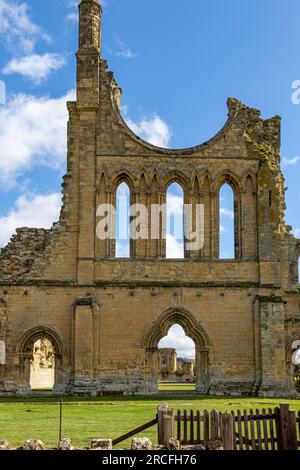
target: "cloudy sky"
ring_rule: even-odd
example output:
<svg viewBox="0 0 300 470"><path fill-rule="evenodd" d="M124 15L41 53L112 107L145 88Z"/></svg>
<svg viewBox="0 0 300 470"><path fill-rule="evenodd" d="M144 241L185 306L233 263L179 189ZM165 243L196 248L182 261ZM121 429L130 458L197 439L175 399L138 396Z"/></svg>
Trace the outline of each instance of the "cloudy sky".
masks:
<svg viewBox="0 0 300 470"><path fill-rule="evenodd" d="M103 53L124 92L122 109L125 119L135 132L154 144L171 147L185 147L201 143L215 134L225 124L227 111L226 101L229 96L234 96L249 105L261 109L265 118L278 114L282 116L282 160L287 188L287 222L294 227L294 233L300 237L299 203L300 149L299 135L300 121L300 60L299 48L300 36L300 0L252 0L248 2L237 0L154 0L147 2L136 0L105 0L103 24ZM0 0L0 246L5 245L17 226L30 226L49 227L58 217L61 199L60 190L61 179L66 167L66 101L75 98L75 53L77 46L77 0ZM229 191L222 194L222 212L221 229L225 242L223 255L231 257L233 242L229 232L232 225L232 208ZM179 256L183 247L169 233L171 252ZM169 197L178 202L178 187ZM6 100L4 103L4 84L6 89Z"/></svg>

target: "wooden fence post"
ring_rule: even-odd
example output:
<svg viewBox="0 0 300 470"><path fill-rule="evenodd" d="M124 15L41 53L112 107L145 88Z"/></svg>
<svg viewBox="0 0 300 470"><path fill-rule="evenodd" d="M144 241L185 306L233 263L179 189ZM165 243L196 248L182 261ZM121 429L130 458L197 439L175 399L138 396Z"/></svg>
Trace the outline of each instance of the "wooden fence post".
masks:
<svg viewBox="0 0 300 470"><path fill-rule="evenodd" d="M169 441L174 437L174 431L175 411L172 409L168 409L168 410L164 415L163 419L164 439L164 445L168 450L169 445Z"/></svg>
<svg viewBox="0 0 300 470"><path fill-rule="evenodd" d="M234 450L234 441L235 437L234 430L234 418L232 414L227 413L223 413L221 416L220 429L220 434L223 444L224 450Z"/></svg>
<svg viewBox="0 0 300 470"><path fill-rule="evenodd" d="M161 403L158 407L157 412L158 410L158 445L164 445L164 415L168 410L168 404L166 403Z"/></svg>
<svg viewBox="0 0 300 470"><path fill-rule="evenodd" d="M279 409L277 409L277 418L276 422L278 439L278 450L297 450L297 444L296 415L295 411L289 411L289 404L281 404Z"/></svg>
<svg viewBox="0 0 300 470"><path fill-rule="evenodd" d="M168 447L170 438L173 438L174 431L175 413L174 409L170 409L166 403L164 403L158 406L158 444L163 446Z"/></svg>

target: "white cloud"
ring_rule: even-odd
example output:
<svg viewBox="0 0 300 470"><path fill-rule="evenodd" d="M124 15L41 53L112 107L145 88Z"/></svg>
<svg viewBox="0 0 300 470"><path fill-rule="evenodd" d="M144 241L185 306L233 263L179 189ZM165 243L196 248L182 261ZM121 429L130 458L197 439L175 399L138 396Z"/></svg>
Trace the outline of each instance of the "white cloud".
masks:
<svg viewBox="0 0 300 470"><path fill-rule="evenodd" d="M157 114L152 117L143 119L138 122L132 120L124 116L128 125L134 132L145 140L154 145L164 147L168 147L170 143L171 137L171 131L169 127L166 122L161 119Z"/></svg>
<svg viewBox="0 0 300 470"><path fill-rule="evenodd" d="M45 228L51 228L53 222L58 221L61 205L61 194L54 193L49 195L36 195L26 194L19 197L16 201L13 208L8 213L8 214L0 218L0 246L5 246L15 231L16 228L22 227Z"/></svg>
<svg viewBox="0 0 300 470"><path fill-rule="evenodd" d="M66 18L67 21L73 23L77 23L78 21L78 14L74 13L69 13Z"/></svg>
<svg viewBox="0 0 300 470"><path fill-rule="evenodd" d="M183 259L184 257L184 248L183 244L184 243L179 240L175 240L177 239L172 235L167 233L166 236L166 258L169 259Z"/></svg>
<svg viewBox="0 0 300 470"><path fill-rule="evenodd" d="M26 3L21 3L10 0L0 0L0 37L7 46L13 56L12 60L5 66L3 72L7 74L16 73L20 74L32 80L36 84L47 78L51 72L60 68L64 65L65 61L62 55L58 54L48 53L43 55L35 54L34 50L37 43L42 40L49 43L51 40L50 36L41 29L30 17L28 7Z"/></svg>
<svg viewBox="0 0 300 470"><path fill-rule="evenodd" d="M168 212L174 214L182 216L183 214L183 204L184 202L183 197L178 196L173 194L170 192L167 196L167 204Z"/></svg>
<svg viewBox="0 0 300 470"><path fill-rule="evenodd" d="M52 71L58 70L65 64L65 60L64 56L60 54L51 53L47 53L43 55L33 54L19 58L12 59L3 69L3 73L8 74L17 73L23 76L32 80L36 84L40 83L47 78Z"/></svg>
<svg viewBox="0 0 300 470"><path fill-rule="evenodd" d="M116 244L116 257L119 258L129 258L130 256L130 246L128 242L124 240L118 240Z"/></svg>
<svg viewBox="0 0 300 470"><path fill-rule="evenodd" d="M221 208L220 211L221 216L226 217L228 217L232 219L234 218L234 212L231 210L225 208Z"/></svg>
<svg viewBox="0 0 300 470"><path fill-rule="evenodd" d="M192 339L186 336L183 328L179 325L175 325L171 327L168 333L168 336L162 339L159 343L159 348L172 348L176 349L177 355L178 358L195 359L195 345Z"/></svg>
<svg viewBox="0 0 300 470"><path fill-rule="evenodd" d="M15 184L17 177L29 169L36 165L43 165L58 169L64 165L66 160L66 151L67 119L68 117L66 105L66 101L75 99L75 95L74 91L70 91L66 95L56 99L52 99L48 97L37 97L19 94L12 97L6 106L0 107L0 146L1 150L0 169L0 182L8 187Z"/></svg>
<svg viewBox="0 0 300 470"><path fill-rule="evenodd" d="M71 7L77 8L80 1L81 0L68 0L68 6Z"/></svg>
<svg viewBox="0 0 300 470"><path fill-rule="evenodd" d="M300 238L300 229L298 228L297 227L294 231L295 237Z"/></svg>
<svg viewBox="0 0 300 470"><path fill-rule="evenodd" d="M32 52L37 41L41 39L48 41L50 40L48 35L42 31L40 27L33 22L30 17L28 11L28 7L26 3L16 3L11 0L0 0L0 34L7 45L14 48L14 51L18 50L27 53Z"/></svg>
<svg viewBox="0 0 300 470"><path fill-rule="evenodd" d="M300 156L296 156L292 158L290 158L284 157L282 161L283 166L292 166L297 164L300 160Z"/></svg>
<svg viewBox="0 0 300 470"><path fill-rule="evenodd" d="M115 41L118 49L116 50L108 48L110 49L108 49L111 54L117 57L121 57L127 59L132 59L137 57L138 55L131 50L127 45L126 43L121 40L116 36L115 37Z"/></svg>
<svg viewBox="0 0 300 470"><path fill-rule="evenodd" d="M114 53L117 57L121 57L129 59L133 59L133 58L137 57L137 54L132 51L126 44L120 41L118 41L118 45L120 49Z"/></svg>

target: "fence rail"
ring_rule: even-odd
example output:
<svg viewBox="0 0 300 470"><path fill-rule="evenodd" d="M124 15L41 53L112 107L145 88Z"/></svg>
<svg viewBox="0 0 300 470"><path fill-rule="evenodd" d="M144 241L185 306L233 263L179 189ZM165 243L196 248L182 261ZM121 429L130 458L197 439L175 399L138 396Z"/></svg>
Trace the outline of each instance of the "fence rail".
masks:
<svg viewBox="0 0 300 470"><path fill-rule="evenodd" d="M289 409L289 405L283 403L279 408L273 409L233 411L229 413L210 411L179 410L176 412L165 403L159 406L156 418L114 440L112 445L116 445L138 434L155 425L158 427L158 444L168 447L171 438L177 439L181 445L202 445L207 448L212 441L220 440L225 450L261 450L265 451L286 450L300 450L300 413Z"/></svg>
<svg viewBox="0 0 300 470"><path fill-rule="evenodd" d="M114 445L116 445L150 428L151 427L152 427L158 423L158 418L156 417L155 419L150 421L139 427L115 439L112 443Z"/></svg>

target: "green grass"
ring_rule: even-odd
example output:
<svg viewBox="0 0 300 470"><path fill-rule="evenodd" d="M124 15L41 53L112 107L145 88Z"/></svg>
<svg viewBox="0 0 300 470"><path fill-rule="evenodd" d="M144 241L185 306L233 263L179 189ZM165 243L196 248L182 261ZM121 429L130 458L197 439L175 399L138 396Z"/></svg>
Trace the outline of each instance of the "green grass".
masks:
<svg viewBox="0 0 300 470"><path fill-rule="evenodd" d="M177 383L179 384L171 383L159 383L158 386L158 390L161 391L165 392L166 391L195 391L195 384L184 384Z"/></svg>
<svg viewBox="0 0 300 470"><path fill-rule="evenodd" d="M95 437L102 438L115 438L141 425L155 417L157 406L161 401L167 401L171 407L183 409L204 410L204 409L225 411L255 408L273 408L288 400L281 399L205 397L191 396L185 397L119 397L85 398L63 397L63 437L70 437L76 447L88 447L91 439ZM59 418L59 406L57 398L36 398L22 399L0 398L0 439L7 439L15 446L19 446L27 439L41 439L48 448L55 447L58 440ZM156 442L157 428L153 427L142 434ZM289 402L292 409L300 410L300 400L290 400ZM130 441L123 443L118 447L129 447Z"/></svg>

